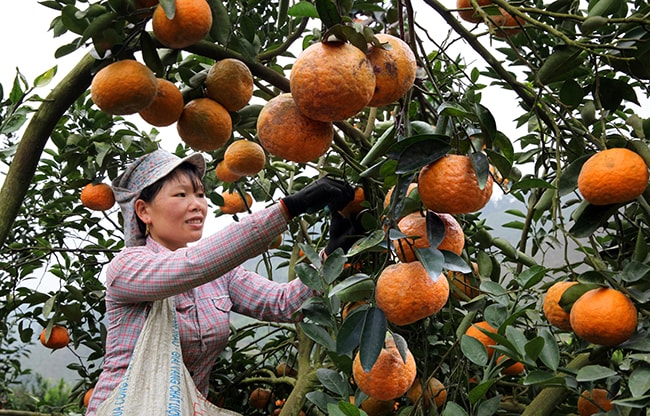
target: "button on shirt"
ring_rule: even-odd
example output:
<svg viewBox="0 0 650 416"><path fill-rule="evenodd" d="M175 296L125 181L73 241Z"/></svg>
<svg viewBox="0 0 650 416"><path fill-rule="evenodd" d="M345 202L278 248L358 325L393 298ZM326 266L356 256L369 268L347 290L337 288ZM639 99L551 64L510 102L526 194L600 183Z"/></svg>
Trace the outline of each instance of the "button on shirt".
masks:
<svg viewBox="0 0 650 416"><path fill-rule="evenodd" d="M229 315L232 311L261 320L281 322L292 322L294 314L314 292L297 279L287 283L275 282L239 266L245 261L266 251L271 241L286 229L287 219L279 204L252 214L187 248L171 251L148 237L145 246L124 248L108 265L106 272L106 314L108 327L103 368L85 415L92 416L99 405L119 383L127 368L152 301L174 296L184 362L199 390L206 396L209 388L209 375L214 363L227 344L229 333Z"/></svg>

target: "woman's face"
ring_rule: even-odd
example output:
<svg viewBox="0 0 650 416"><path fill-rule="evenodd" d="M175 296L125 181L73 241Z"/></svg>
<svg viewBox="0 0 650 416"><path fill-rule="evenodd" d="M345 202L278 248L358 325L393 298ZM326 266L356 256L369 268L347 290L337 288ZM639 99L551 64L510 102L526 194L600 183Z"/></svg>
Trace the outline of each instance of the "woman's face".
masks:
<svg viewBox="0 0 650 416"><path fill-rule="evenodd" d="M202 187L195 189L194 183L186 173L179 173L170 177L163 185L154 198L148 203L140 199L136 201L136 212L144 223L149 225L150 234L153 239L171 250L175 250L182 247L186 247L188 243L201 239L208 204Z"/></svg>

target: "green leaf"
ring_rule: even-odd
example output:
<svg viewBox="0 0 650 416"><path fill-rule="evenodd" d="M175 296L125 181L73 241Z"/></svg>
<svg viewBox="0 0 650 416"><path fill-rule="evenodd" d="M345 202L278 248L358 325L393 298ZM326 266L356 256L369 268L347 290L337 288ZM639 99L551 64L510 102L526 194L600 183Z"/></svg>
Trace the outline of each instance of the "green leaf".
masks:
<svg viewBox="0 0 650 416"><path fill-rule="evenodd" d="M523 385L554 385L561 386L565 385L565 378L560 376L556 376L554 373L550 373L545 371L538 370L534 370L529 372L523 381Z"/></svg>
<svg viewBox="0 0 650 416"><path fill-rule="evenodd" d="M331 369L325 368L319 368L316 372L317 378L325 388L337 394L341 397L348 397L350 394L347 380L342 374L337 371Z"/></svg>
<svg viewBox="0 0 650 416"><path fill-rule="evenodd" d="M87 19L84 18L80 19L76 16L80 9L70 5L66 5L62 10L61 16L61 20L64 26L70 31L78 35L82 35L88 25Z"/></svg>
<svg viewBox="0 0 650 416"><path fill-rule="evenodd" d="M164 11L167 18L171 20L173 19L175 15L176 7L175 0L160 0L159 3L162 7Z"/></svg>
<svg viewBox="0 0 650 416"><path fill-rule="evenodd" d="M461 350L465 356L467 358L473 363L480 366L484 366L487 365L488 359L488 353L486 348L480 341L473 337L463 334L460 341Z"/></svg>
<svg viewBox="0 0 650 416"><path fill-rule="evenodd" d="M399 142L391 148L389 155L397 160L397 165L395 171L396 174L404 174L418 170L424 166L437 160L448 153L452 149L447 136L437 135L423 135L412 137ZM398 156L394 157L396 152L399 152Z"/></svg>
<svg viewBox="0 0 650 416"><path fill-rule="evenodd" d="M341 355L348 354L358 347L360 342L363 327L366 317L366 312L363 305L350 313L343 322L339 330L336 341L336 352Z"/></svg>
<svg viewBox="0 0 650 416"><path fill-rule="evenodd" d="M619 208L621 204L616 204L597 206L585 202L579 208L574 211L575 216L573 225L568 231L577 238L585 238L590 236L596 232Z"/></svg>
<svg viewBox="0 0 650 416"><path fill-rule="evenodd" d="M544 338L538 336L532 339L526 343L524 348L527 357L534 361L536 361L539 357L544 348L545 342Z"/></svg>
<svg viewBox="0 0 650 416"><path fill-rule="evenodd" d="M453 252L445 250L440 250L444 257L443 269L460 272L461 273L468 273L473 272L471 268L462 257Z"/></svg>
<svg viewBox="0 0 650 416"><path fill-rule="evenodd" d="M223 45L227 44L232 32L232 26L230 21L229 12L224 2L217 0L207 0L212 12L212 20L213 22L208 37L218 43Z"/></svg>
<svg viewBox="0 0 650 416"><path fill-rule="evenodd" d="M488 143L492 143L497 134L496 122L493 115L487 108L480 104L475 104L475 110L481 129L482 133L487 136Z"/></svg>
<svg viewBox="0 0 650 416"><path fill-rule="evenodd" d="M615 370L599 365L587 365L579 370L576 376L576 380L579 382L585 382L598 380L614 376L617 374Z"/></svg>
<svg viewBox="0 0 650 416"><path fill-rule="evenodd" d="M299 322L298 324L300 328L310 339L326 348L331 351L335 351L336 347L336 344L329 333L323 328L315 324L304 322Z"/></svg>
<svg viewBox="0 0 650 416"><path fill-rule="evenodd" d="M634 369L629 378L628 384L632 397L639 397L650 391L650 366L646 363L639 363L637 368Z"/></svg>
<svg viewBox="0 0 650 416"><path fill-rule="evenodd" d="M538 335L544 339L544 346L540 354L540 359L544 365L546 365L550 370L557 371L559 365L560 357L559 347L552 333L546 328L542 328L538 330Z"/></svg>
<svg viewBox="0 0 650 416"><path fill-rule="evenodd" d="M351 257L364 251L375 247L381 243L385 240L385 232L382 230L375 230L369 235L361 239L357 240L347 253L348 256Z"/></svg>
<svg viewBox="0 0 650 416"><path fill-rule="evenodd" d="M551 55L544 60L544 62L537 72L536 77L537 82L542 85L547 85L554 82L563 81L569 79L575 79L574 74L576 69L581 66L585 59L580 48L571 46L559 45Z"/></svg>
<svg viewBox="0 0 650 416"><path fill-rule="evenodd" d="M473 167L476 173L478 184L480 189L484 189L488 178L490 174L489 167L490 169L489 162L487 156L482 152L478 151L470 154L469 156Z"/></svg>
<svg viewBox="0 0 650 416"><path fill-rule="evenodd" d="M650 265L643 263L640 261L633 260L626 264L623 269L621 275L622 279L629 283L633 283L646 278L650 275Z"/></svg>
<svg viewBox="0 0 650 416"><path fill-rule="evenodd" d="M522 289L529 289L534 286L542 280L545 276L546 272L546 268L540 265L536 265L529 268L530 269L525 270L516 276L517 280L520 284Z"/></svg>
<svg viewBox="0 0 650 416"><path fill-rule="evenodd" d="M84 41L99 34L110 27L115 24L114 20L118 17L117 13L113 12L107 12L91 20L90 24L85 28L82 34L82 41Z"/></svg>
<svg viewBox="0 0 650 416"><path fill-rule="evenodd" d="M374 291L375 285L374 281L366 274L359 273L351 276L342 281L336 285L330 290L328 295L331 297L336 295L342 302L350 302L369 298Z"/></svg>
<svg viewBox="0 0 650 416"><path fill-rule="evenodd" d="M598 95L603 109L611 111L617 110L623 99L639 105L634 89L629 85L628 81L603 77L600 77L597 88L594 92Z"/></svg>
<svg viewBox="0 0 650 416"><path fill-rule="evenodd" d="M432 279L437 279L442 272L443 267L445 258L442 252L436 248L430 247L414 247L414 251L418 259L422 264Z"/></svg>
<svg viewBox="0 0 650 416"><path fill-rule="evenodd" d="M49 84L57 72L57 66L54 66L45 72L35 78L34 83L34 87L41 87L46 85Z"/></svg>
<svg viewBox="0 0 650 416"><path fill-rule="evenodd" d="M347 259L343 253L343 250L339 248L333 252L328 255L322 267L323 277L326 283L329 284L336 280L341 274L344 269L345 264Z"/></svg>
<svg viewBox="0 0 650 416"><path fill-rule="evenodd" d="M567 79L563 84L560 90L559 95L561 102L568 107L573 108L577 108L582 101L585 95L585 92L581 86L573 79Z"/></svg>
<svg viewBox="0 0 650 416"><path fill-rule="evenodd" d="M336 400L324 392L317 390L315 391L311 391L305 394L305 398L316 405L318 408L324 412L327 412L329 404L336 404L338 400Z"/></svg>
<svg viewBox="0 0 650 416"><path fill-rule="evenodd" d="M376 307L371 307L366 311L362 329L359 349L360 361L363 369L366 373L371 369L384 346L386 336L387 324L383 311Z"/></svg>
<svg viewBox="0 0 650 416"><path fill-rule="evenodd" d="M324 289L324 285L322 280L317 270L315 269L309 264L302 262L295 265L295 270L296 274L305 285L317 291L322 292Z"/></svg>
<svg viewBox="0 0 650 416"><path fill-rule="evenodd" d="M320 18L326 28L329 28L335 25L342 23L342 19L339 13L335 3L330 0L316 0L315 3L319 18Z"/></svg>
<svg viewBox="0 0 650 416"><path fill-rule="evenodd" d="M517 182L512 186L511 190L519 190L517 189L525 190L541 188L556 188L552 184L542 179L536 178L527 178L521 180Z"/></svg>
<svg viewBox="0 0 650 416"><path fill-rule="evenodd" d="M494 415L497 411L502 398L501 394L486 400L482 401L479 405L476 412L476 416L490 416Z"/></svg>
<svg viewBox="0 0 650 416"><path fill-rule="evenodd" d="M485 381L484 381L479 384L470 390L468 397L471 403L475 404L481 399L482 399L496 381L496 379L490 379Z"/></svg>
<svg viewBox="0 0 650 416"><path fill-rule="evenodd" d="M441 415L442 416L466 416L468 415L466 411L459 405L453 402L447 402L447 403Z"/></svg>
<svg viewBox="0 0 650 416"><path fill-rule="evenodd" d="M314 322L325 327L334 328L334 323L331 317L331 312L329 307L323 299L319 297L311 297L303 303L301 310L305 316Z"/></svg>
<svg viewBox="0 0 650 416"><path fill-rule="evenodd" d="M148 32L144 31L140 35L140 43L143 60L147 67L151 69L155 73L158 78L164 78L165 68L158 54L158 51L154 43L152 38Z"/></svg>
<svg viewBox="0 0 650 416"><path fill-rule="evenodd" d="M318 18L319 16L316 7L313 3L306 1L301 1L288 8L288 15L294 17Z"/></svg>
<svg viewBox="0 0 650 416"><path fill-rule="evenodd" d="M439 215L429 209L426 214L426 221L425 219L427 235L430 247L438 247L444 239L445 235L445 224L442 220Z"/></svg>

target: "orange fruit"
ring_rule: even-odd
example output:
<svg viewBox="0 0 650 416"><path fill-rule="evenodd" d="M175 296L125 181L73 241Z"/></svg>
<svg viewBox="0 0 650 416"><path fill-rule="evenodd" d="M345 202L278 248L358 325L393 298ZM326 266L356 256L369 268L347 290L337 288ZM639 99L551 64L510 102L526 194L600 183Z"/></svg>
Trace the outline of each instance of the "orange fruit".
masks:
<svg viewBox="0 0 650 416"><path fill-rule="evenodd" d="M258 143L248 140L236 140L226 147L223 161L231 172L240 176L251 176L255 175L262 170L266 162L266 157L263 148Z"/></svg>
<svg viewBox="0 0 650 416"><path fill-rule="evenodd" d="M479 288L481 281L480 276L478 276L478 264L472 261L472 266L474 270L474 273L463 273L455 271L447 271L447 277L448 279L457 290L457 291L452 290L451 295L456 298L461 300L472 299L480 295L481 292ZM465 294L466 298L464 298L456 292Z"/></svg>
<svg viewBox="0 0 650 416"><path fill-rule="evenodd" d="M157 6L153 14L152 21L152 26L153 32L157 40L166 47L177 49L183 48L192 45L205 38L211 29L212 23L212 13L209 5L206 0L175 0L175 14L171 20L166 15L162 5Z"/></svg>
<svg viewBox="0 0 650 416"><path fill-rule="evenodd" d="M445 404L447 396L447 390L443 383L435 377L430 377L427 383L427 390L423 398L423 383L419 378L415 380L413 384L405 396L415 404L422 396L422 403L425 408L430 408L434 402L437 408L441 408Z"/></svg>
<svg viewBox="0 0 650 416"><path fill-rule="evenodd" d="M153 101L139 113L143 120L154 126L161 127L167 126L176 122L179 118L183 110L185 105L182 93L174 83L165 79L157 78L157 90L156 95Z"/></svg>
<svg viewBox="0 0 650 416"><path fill-rule="evenodd" d="M49 338L46 339L46 333L47 329L45 327L42 331L39 338L41 343L46 347L50 348L54 350L62 348L68 345L70 341L70 337L68 331L64 326L58 325L54 325L51 330Z"/></svg>
<svg viewBox="0 0 650 416"><path fill-rule="evenodd" d="M83 397L83 403L84 407L88 407L91 398L94 391L94 388L89 388L91 389L87 390Z"/></svg>
<svg viewBox="0 0 650 416"><path fill-rule="evenodd" d="M98 71L93 77L90 88L91 99L100 110L112 115L125 115L137 113L147 107L155 99L157 90L157 80L153 72L145 65L135 60L127 59L111 63Z"/></svg>
<svg viewBox="0 0 650 416"><path fill-rule="evenodd" d="M371 46L368 51L367 55L375 74L375 87L373 95L368 105L371 107L380 107L391 103L404 96L412 86L415 80L417 68L417 64L414 53L408 44L401 39L392 35L382 33L374 36L382 43L388 43L390 48L384 48L380 46Z"/></svg>
<svg viewBox="0 0 650 416"><path fill-rule="evenodd" d="M512 376L516 376L521 374L525 371L525 367L523 363L517 361L512 364L502 369L501 372L502 374ZM497 358L497 364L503 361L509 358L503 355L502 355Z"/></svg>
<svg viewBox="0 0 650 416"><path fill-rule="evenodd" d="M636 153L626 148L611 148L597 153L590 157L583 165L578 177L578 188L585 200L594 205L604 205L628 202L642 194L648 185L649 173L645 161Z"/></svg>
<svg viewBox="0 0 650 416"><path fill-rule="evenodd" d="M522 31L522 27L526 24L525 20L519 16L513 15L503 9L499 8L500 15L489 16L491 20L489 23L492 33L499 38L504 38L516 35Z"/></svg>
<svg viewBox="0 0 650 416"><path fill-rule="evenodd" d="M375 87L375 75L372 67L364 52L350 43L338 42L319 42L311 45L302 51L295 61L290 74L290 90L297 106L306 117L325 122L329 122L346 119L355 115L368 105L374 93Z"/></svg>
<svg viewBox="0 0 650 416"><path fill-rule="evenodd" d="M302 114L290 94L280 94L267 102L259 113L257 124L257 133L261 144L270 154L293 162L304 163L314 160L325 154L330 147L333 139L334 131L332 123L313 120Z"/></svg>
<svg viewBox="0 0 650 416"><path fill-rule="evenodd" d="M207 98L196 98L187 103L177 122L177 130L182 140L189 146L196 150L205 151L212 151L225 145L230 138L232 131L232 120L229 113L222 105L211 99Z"/></svg>
<svg viewBox="0 0 650 416"><path fill-rule="evenodd" d="M448 300L449 292L449 285L445 276L441 274L434 280L430 276L422 264L417 261L407 263L399 263L387 266L381 273L376 283L375 295L376 305L384 312L387 320L397 325L407 325L432 315L441 310Z"/></svg>
<svg viewBox="0 0 650 416"><path fill-rule="evenodd" d="M215 169L215 174L217 178L221 181L226 182L234 182L242 177L236 174L230 170L224 161L220 161L217 165Z"/></svg>
<svg viewBox="0 0 650 416"><path fill-rule="evenodd" d="M493 355L494 351L493 346L498 343L480 330L483 329L490 332L497 333L497 329L495 328L486 321L481 321L472 324L466 331L464 335L470 336L476 339L482 343L486 347L489 358Z"/></svg>
<svg viewBox="0 0 650 416"><path fill-rule="evenodd" d="M282 243L283 239L282 234L280 234L270 243L269 248L270 249L275 249L279 247Z"/></svg>
<svg viewBox="0 0 650 416"><path fill-rule="evenodd" d="M276 367L275 372L278 377L283 376L289 376L294 377L298 375L298 374L297 370L290 366L285 362L280 362Z"/></svg>
<svg viewBox="0 0 650 416"><path fill-rule="evenodd" d="M354 301L346 303L343 308L341 312L341 316L342 320L345 320L350 313L359 307L363 305L368 304L368 300L361 300L359 301Z"/></svg>
<svg viewBox="0 0 650 416"><path fill-rule="evenodd" d="M390 206L392 194L394 192L395 186L391 186L385 195L384 200L384 208L388 208ZM413 190L417 189L417 183L410 183L407 189L406 196L408 198Z"/></svg>
<svg viewBox="0 0 650 416"><path fill-rule="evenodd" d="M492 194L493 180L489 174L484 189L480 189L477 177L469 156L448 154L421 169L418 178L418 189L420 198L425 207L439 213L462 214L475 212L483 208L489 200Z"/></svg>
<svg viewBox="0 0 650 416"><path fill-rule="evenodd" d="M264 409L268 406L271 401L273 395L271 390L259 387L252 391L249 397L249 404L253 407L259 409Z"/></svg>
<svg viewBox="0 0 650 416"><path fill-rule="evenodd" d="M571 331L570 314L563 309L560 305L559 302L566 289L578 283L574 281L559 281L552 285L547 291L544 297L543 304L543 311L546 318L550 324L560 329L567 331Z"/></svg>
<svg viewBox="0 0 650 416"><path fill-rule="evenodd" d="M456 0L456 7L458 10L459 17L468 22L474 23L478 23L483 20L480 15L477 14L473 4L472 4L471 0ZM486 6L492 4L492 0L477 0L476 3L480 6Z"/></svg>
<svg viewBox="0 0 650 416"><path fill-rule="evenodd" d="M613 409L614 407L613 403L608 398L608 391L601 388L595 388L590 391L585 390L578 399L577 406L578 414L581 416L588 416L599 413L606 412Z"/></svg>
<svg viewBox="0 0 650 416"><path fill-rule="evenodd" d="M359 353L355 354L352 367L353 380L359 389L368 396L380 401L392 400L405 394L412 384L416 376L416 367L414 358L410 350L407 349L405 362L398 350L392 337L388 336L380 353L370 371L365 372L361 364Z"/></svg>
<svg viewBox="0 0 650 416"><path fill-rule="evenodd" d="M636 330L637 322L637 310L634 304L626 295L619 291L611 288L602 287L586 292L575 301L570 311L570 325L577 336L593 344L607 346L617 345L629 339Z"/></svg>
<svg viewBox="0 0 650 416"><path fill-rule="evenodd" d="M225 214L234 214L248 211L251 206L253 202L252 196L245 192L245 201L242 197L237 191L226 191L222 193L222 197L225 203L220 207L221 212Z"/></svg>
<svg viewBox="0 0 650 416"><path fill-rule="evenodd" d="M372 397L367 397L361 404L359 408L365 411L368 416L389 416L394 414L395 406L396 403L395 400L378 400Z"/></svg>
<svg viewBox="0 0 650 416"><path fill-rule="evenodd" d="M223 105L229 112L235 112L246 106L252 97L253 93L254 82L252 74L250 70L242 61L232 58L226 58L215 62L209 70L205 82L207 96Z"/></svg>
<svg viewBox="0 0 650 416"><path fill-rule="evenodd" d="M393 240L393 244L396 250L398 258L403 262L412 262L418 260L413 248L425 248L430 246L427 233L426 224L426 217L419 212L414 212L403 217L398 223L398 229L409 238ZM441 250L448 250L460 256L465 244L464 233L459 223L451 214L439 213L438 215L444 224L445 232L445 236L437 248Z"/></svg>
<svg viewBox="0 0 650 416"><path fill-rule="evenodd" d="M361 212L364 208L363 204L365 201L365 190L361 187L356 187L353 200L351 201L342 209L339 212L343 217L348 218Z"/></svg>
<svg viewBox="0 0 650 416"><path fill-rule="evenodd" d="M103 183L94 184L91 182L84 186L81 191L80 198L82 204L86 207L92 210L103 211L110 209L115 203L115 197L112 189L110 185Z"/></svg>

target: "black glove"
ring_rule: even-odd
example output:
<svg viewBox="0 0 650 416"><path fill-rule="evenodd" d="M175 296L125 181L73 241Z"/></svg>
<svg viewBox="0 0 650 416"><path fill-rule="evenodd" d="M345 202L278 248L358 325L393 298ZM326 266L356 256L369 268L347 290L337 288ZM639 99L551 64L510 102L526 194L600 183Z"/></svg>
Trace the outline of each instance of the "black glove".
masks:
<svg viewBox="0 0 650 416"><path fill-rule="evenodd" d="M335 251L338 248L342 248L345 254L352 246L365 232L365 231L361 223L361 216L368 210L364 210L357 214L353 215L349 218L345 218L337 211L332 211L329 232L329 240L324 252L328 255Z"/></svg>
<svg viewBox="0 0 650 416"><path fill-rule="evenodd" d="M283 198L282 202L292 218L303 213L312 213L324 208L327 204L331 211L338 211L354 199L354 189L347 183L327 177L319 179L292 195Z"/></svg>

